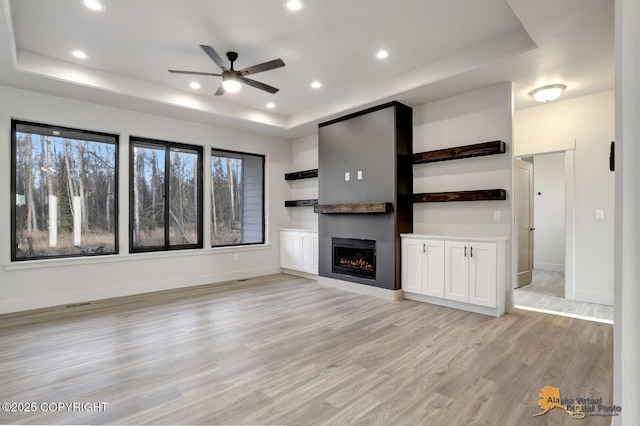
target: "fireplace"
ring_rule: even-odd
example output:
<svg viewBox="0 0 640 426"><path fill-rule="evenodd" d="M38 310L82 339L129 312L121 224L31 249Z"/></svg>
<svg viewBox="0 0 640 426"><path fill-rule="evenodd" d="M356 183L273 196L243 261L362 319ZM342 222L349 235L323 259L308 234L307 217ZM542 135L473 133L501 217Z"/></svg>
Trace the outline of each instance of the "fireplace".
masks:
<svg viewBox="0 0 640 426"><path fill-rule="evenodd" d="M375 280L376 278L376 244L375 240L339 238L334 237L332 240L332 272L334 273Z"/></svg>

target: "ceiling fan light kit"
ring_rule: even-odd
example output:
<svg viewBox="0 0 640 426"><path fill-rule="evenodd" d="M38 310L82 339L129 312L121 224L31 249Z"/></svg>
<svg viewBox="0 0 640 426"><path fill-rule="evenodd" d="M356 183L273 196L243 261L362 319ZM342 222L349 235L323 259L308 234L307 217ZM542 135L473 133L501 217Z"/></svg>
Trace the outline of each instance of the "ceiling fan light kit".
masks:
<svg viewBox="0 0 640 426"><path fill-rule="evenodd" d="M300 0L285 0L284 5L287 10L295 12L302 10L304 7L304 3Z"/></svg>
<svg viewBox="0 0 640 426"><path fill-rule="evenodd" d="M224 94L225 92L234 93L240 90L241 84L245 84L272 94L278 93L279 89L269 85L250 79L244 76L279 68L285 66L281 58L255 65L239 70L234 70L234 63L238 57L238 53L233 51L227 52L226 56L230 63L229 68L217 52L210 46L204 45L200 45L201 49L210 57L217 66L221 69L222 73L214 73L194 71L169 70L170 73L194 75L215 76L222 77L222 83L215 94L216 96Z"/></svg>

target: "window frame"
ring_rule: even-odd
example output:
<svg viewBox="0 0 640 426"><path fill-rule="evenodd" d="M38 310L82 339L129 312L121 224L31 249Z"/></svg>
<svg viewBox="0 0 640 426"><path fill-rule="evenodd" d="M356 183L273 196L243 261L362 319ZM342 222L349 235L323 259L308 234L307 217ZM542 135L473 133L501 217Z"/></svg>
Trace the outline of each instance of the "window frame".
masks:
<svg viewBox="0 0 640 426"><path fill-rule="evenodd" d="M225 153L243 156L251 156L259 158L261 161L262 172L261 187L261 207L262 205L261 218L262 222L261 231L262 235L261 242L256 242L233 244L228 244L214 245L211 240L211 248L240 247L244 246L261 245L266 244L266 183L266 155L225 149L221 149L212 147L210 151L209 163L208 165L210 169L210 177L212 180L213 174L213 170L211 166L211 160L214 155L214 152ZM209 222L211 222L211 212L209 212Z"/></svg>
<svg viewBox="0 0 640 426"><path fill-rule="evenodd" d="M11 214L10 232L11 246L11 262L18 262L40 260L88 257L119 255L119 184L119 134L88 130L35 122L12 118L10 127L11 137L11 176L10 180ZM16 174L17 160L17 126L31 126L48 130L48 132L37 133L43 136L49 136L60 137L65 134L74 138L81 135L90 135L97 136L101 139L113 138L113 142L101 141L91 141L114 145L114 186L113 190L114 228L114 251L105 253L83 253L43 256L17 257L17 246L16 242L17 234L16 224L17 216L17 178ZM62 133L54 135L54 131Z"/></svg>
<svg viewBox="0 0 640 426"><path fill-rule="evenodd" d="M203 171L204 155L203 146L135 136L129 136L129 143L129 253L142 253L159 252L203 248L204 225L203 184ZM134 151L136 144L146 145L164 149L165 153L165 179L164 183L165 199L163 215L164 221L164 246L157 246L135 247L134 242L134 171ZM197 215L197 242L193 244L170 245L170 190L170 154L172 148L197 152L197 160L196 181L198 182L197 195L198 210Z"/></svg>

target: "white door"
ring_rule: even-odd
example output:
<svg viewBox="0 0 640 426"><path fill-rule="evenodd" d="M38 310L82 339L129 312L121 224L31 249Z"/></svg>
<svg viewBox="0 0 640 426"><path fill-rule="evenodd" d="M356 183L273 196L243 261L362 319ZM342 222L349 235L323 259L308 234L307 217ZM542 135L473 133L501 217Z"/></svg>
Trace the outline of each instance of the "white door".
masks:
<svg viewBox="0 0 640 426"><path fill-rule="evenodd" d="M496 261L496 243L486 243L470 242L469 247L469 303L485 306L493 308L497 307L496 286L497 288Z"/></svg>
<svg viewBox="0 0 640 426"><path fill-rule="evenodd" d="M531 283L532 279L533 259L533 253L532 246L533 238L532 234L533 230L533 169L532 164L515 158L515 184L514 199L515 207L517 256L517 271L518 277L516 288Z"/></svg>
<svg viewBox="0 0 640 426"><path fill-rule="evenodd" d="M415 239L403 238L401 247L402 261L401 275L402 288L404 291L413 293L422 294L423 288L423 244L422 240Z"/></svg>
<svg viewBox="0 0 640 426"><path fill-rule="evenodd" d="M444 255L445 251L444 246L444 241L440 240L423 240L423 294L435 297L444 298L444 278L445 264Z"/></svg>
<svg viewBox="0 0 640 426"><path fill-rule="evenodd" d="M468 274L469 256L467 244L463 242L453 241L445 241L445 284L444 295L446 299L454 300L466 303L468 303Z"/></svg>

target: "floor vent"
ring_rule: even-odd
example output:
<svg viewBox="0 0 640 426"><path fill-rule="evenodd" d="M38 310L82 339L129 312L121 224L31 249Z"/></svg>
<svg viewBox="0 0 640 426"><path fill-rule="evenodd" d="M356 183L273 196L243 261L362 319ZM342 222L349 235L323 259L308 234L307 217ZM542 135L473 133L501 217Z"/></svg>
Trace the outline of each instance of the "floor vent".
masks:
<svg viewBox="0 0 640 426"><path fill-rule="evenodd" d="M66 305L66 308L72 308L79 307L83 306L90 305L90 302L81 302L83 303L78 303Z"/></svg>

